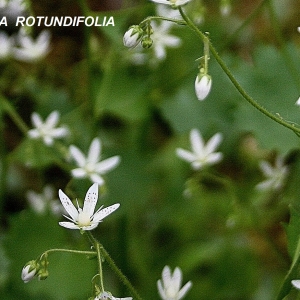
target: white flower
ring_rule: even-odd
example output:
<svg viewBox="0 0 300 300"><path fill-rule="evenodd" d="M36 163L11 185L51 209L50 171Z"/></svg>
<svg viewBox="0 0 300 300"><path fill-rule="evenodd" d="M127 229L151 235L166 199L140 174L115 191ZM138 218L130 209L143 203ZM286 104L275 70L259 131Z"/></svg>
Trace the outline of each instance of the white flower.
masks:
<svg viewBox="0 0 300 300"><path fill-rule="evenodd" d="M49 51L50 41L50 32L47 30L43 30L36 39L37 40L34 40L27 34L22 30L18 34L17 38L20 45L20 47L14 47L13 50L13 54L16 59L22 61L29 62L29 63L37 61L42 59L47 55Z"/></svg>
<svg viewBox="0 0 300 300"><path fill-rule="evenodd" d="M291 282L294 287L299 290L300 290L300 280L292 280Z"/></svg>
<svg viewBox="0 0 300 300"><path fill-rule="evenodd" d="M166 58L166 48L169 47L173 48L178 47L181 43L181 41L179 37L169 34L169 31L172 26L173 25L169 22L164 21L159 25L155 22L151 23L153 31L153 35L152 33L151 38L153 41L153 43L152 47L154 50L155 57L159 60L162 60Z"/></svg>
<svg viewBox="0 0 300 300"><path fill-rule="evenodd" d="M128 29L124 35L123 40L124 47L125 46L129 48L133 48L137 46L141 39L144 33L142 29L137 25L133 25Z"/></svg>
<svg viewBox="0 0 300 300"><path fill-rule="evenodd" d="M34 260L33 260L29 262L23 267L21 274L21 277L24 282L25 283L26 283L32 280L37 273L38 269L37 271L38 266Z"/></svg>
<svg viewBox="0 0 300 300"><path fill-rule="evenodd" d="M102 293L95 297L94 300L132 300L132 297L121 298L117 298L113 296L112 295L111 293L107 292L102 292Z"/></svg>
<svg viewBox="0 0 300 300"><path fill-rule="evenodd" d="M30 190L26 193L26 197L30 205L35 212L39 214L45 214L47 211L47 209L51 209L50 210L53 214L57 215L62 212L61 206L58 200L59 199L54 199L54 189L51 185L46 185L43 190L40 194Z"/></svg>
<svg viewBox="0 0 300 300"><path fill-rule="evenodd" d="M73 204L67 195L66 195L59 189L59 197L62 204L64 208L70 217L63 215L72 222L59 222L59 225L69 229L78 229L83 231L88 230L92 230L97 227L100 222L106 217L116 210L120 205L119 203L110 206L102 209L102 205L94 214L95 207L97 203L98 197L98 184L94 183L89 189L86 194L83 206L83 208L80 208L77 201L77 209Z"/></svg>
<svg viewBox="0 0 300 300"><path fill-rule="evenodd" d="M284 163L284 159L282 156L278 156L275 161L275 165L273 167L269 162L265 161L260 161L259 166L263 174L266 178L267 179L256 185L257 190L279 190L283 185L286 178L288 174L288 168Z"/></svg>
<svg viewBox="0 0 300 300"><path fill-rule="evenodd" d="M100 175L104 174L114 168L119 164L120 160L120 156L114 156L99 162L100 158L101 150L101 142L99 138L94 138L90 146L87 157L85 157L83 153L76 146L72 145L70 147L70 153L73 158L76 162L79 167L72 170L71 172L73 177L78 178L84 178L89 177L91 181L99 184L100 185L104 185L104 180Z"/></svg>
<svg viewBox="0 0 300 300"><path fill-rule="evenodd" d="M0 60L4 60L10 57L12 49L13 42L12 38L7 35L4 31L0 31Z"/></svg>
<svg viewBox="0 0 300 300"><path fill-rule="evenodd" d="M300 97L299 97L295 104L295 105L300 106Z"/></svg>
<svg viewBox="0 0 300 300"><path fill-rule="evenodd" d="M182 273L180 268L176 267L172 275L171 271L169 266L165 266L162 272L162 280L158 280L157 285L160 297L164 300L179 300L183 298L187 293L192 286L192 285L191 281L188 282L180 289L182 281Z"/></svg>
<svg viewBox="0 0 300 300"><path fill-rule="evenodd" d="M187 3L191 1L192 0L150 0L156 3L164 4L172 6L174 8L178 7L179 6L185 5Z"/></svg>
<svg viewBox="0 0 300 300"><path fill-rule="evenodd" d="M55 128L59 121L59 112L57 111L53 111L47 118L44 123L40 116L40 115L35 112L31 115L32 122L35 128L28 131L28 133L29 137L33 139L42 138L45 144L49 146L52 145L55 138L59 138L64 137L69 133L67 128L63 127L61 127Z"/></svg>
<svg viewBox="0 0 300 300"><path fill-rule="evenodd" d="M198 74L195 81L195 90L197 98L201 101L205 99L208 95L211 89L212 82L211 78L212 77L207 74L203 75Z"/></svg>
<svg viewBox="0 0 300 300"><path fill-rule="evenodd" d="M190 139L191 147L193 152L188 151L177 147L176 152L177 156L186 161L190 163L193 169L198 170L208 165L212 165L218 163L223 157L222 153L218 152L214 152L222 141L222 137L221 133L217 133L212 137L208 141L206 145L202 137L200 132L196 129L192 129L190 133Z"/></svg>

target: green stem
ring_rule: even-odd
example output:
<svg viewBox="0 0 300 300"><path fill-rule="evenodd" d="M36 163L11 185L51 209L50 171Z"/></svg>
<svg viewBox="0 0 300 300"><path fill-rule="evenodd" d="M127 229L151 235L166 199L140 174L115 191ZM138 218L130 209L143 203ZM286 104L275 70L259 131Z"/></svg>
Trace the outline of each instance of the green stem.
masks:
<svg viewBox="0 0 300 300"><path fill-rule="evenodd" d="M2 95L0 95L0 99L2 106L4 110L9 116L13 121L19 129L24 135L27 135L27 133L29 129L25 123L8 100Z"/></svg>
<svg viewBox="0 0 300 300"><path fill-rule="evenodd" d="M262 113L274 121L287 128L291 130L299 136L300 134L300 128L295 127L295 123L289 123L283 120L282 118L275 115L270 112L262 106L249 95L242 87L238 82L218 53L209 40L210 51L213 55L220 66L233 84L242 96L246 100L253 106L257 109ZM181 7L178 7L180 13L187 24L203 41L206 37L206 35L202 33L190 19L184 12Z"/></svg>
<svg viewBox="0 0 300 300"><path fill-rule="evenodd" d="M131 294L132 297L136 300L142 300L142 299L137 292L130 282L127 278L117 266L109 254L104 248L102 244L89 232L87 232L89 238L92 242L95 247L99 247L100 250L103 257L107 262L111 268L120 279L122 282L128 289Z"/></svg>
<svg viewBox="0 0 300 300"><path fill-rule="evenodd" d="M96 241L95 246L97 251L98 265L99 273L99 277L101 292L104 292L105 291L103 281L102 263L101 252L99 242L98 244Z"/></svg>
<svg viewBox="0 0 300 300"><path fill-rule="evenodd" d="M44 252L40 257L45 256L43 255L48 255L48 253L55 252L63 252L79 254L90 255L97 255L97 252L93 251L84 251L78 250L66 249L54 248L56 249L51 249Z"/></svg>
<svg viewBox="0 0 300 300"><path fill-rule="evenodd" d="M161 16L149 16L146 18L141 22L140 22L139 26L141 26L142 27L143 25L148 23L153 20L160 20L167 21L175 23L179 25L187 25L187 23L185 21L172 18L165 17Z"/></svg>

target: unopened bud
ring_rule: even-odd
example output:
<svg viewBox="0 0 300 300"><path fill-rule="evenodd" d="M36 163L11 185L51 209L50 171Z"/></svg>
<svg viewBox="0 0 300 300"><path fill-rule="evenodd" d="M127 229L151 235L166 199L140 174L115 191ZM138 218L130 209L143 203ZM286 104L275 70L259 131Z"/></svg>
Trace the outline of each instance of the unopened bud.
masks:
<svg viewBox="0 0 300 300"><path fill-rule="evenodd" d="M142 39L142 47L145 48L150 48L152 46L153 42L153 41L150 37L146 36Z"/></svg>
<svg viewBox="0 0 300 300"><path fill-rule="evenodd" d="M30 261L23 267L21 275L22 280L26 283L32 280L37 273L38 269L39 269L39 265L37 264L35 260L31 260L33 261Z"/></svg>
<svg viewBox="0 0 300 300"><path fill-rule="evenodd" d="M123 43L126 47L131 48L133 48L137 46L141 39L144 34L144 32L142 28L138 25L132 25L124 35L123 39Z"/></svg>
<svg viewBox="0 0 300 300"><path fill-rule="evenodd" d="M208 95L211 89L212 81L211 76L207 75L209 74L203 74L205 75L198 74L195 81L195 90L197 98L201 101L205 99Z"/></svg>

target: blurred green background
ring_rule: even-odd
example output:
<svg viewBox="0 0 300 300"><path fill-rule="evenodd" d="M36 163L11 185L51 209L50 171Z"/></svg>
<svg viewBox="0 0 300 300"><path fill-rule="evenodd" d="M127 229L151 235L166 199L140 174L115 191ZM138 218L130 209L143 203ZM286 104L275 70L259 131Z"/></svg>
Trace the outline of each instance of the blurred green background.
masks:
<svg viewBox="0 0 300 300"><path fill-rule="evenodd" d="M74 144L86 152L94 136L100 137L103 144L103 158L119 154L122 160L119 166L105 177L107 185L99 202L106 206L118 202L122 205L93 232L144 299L158 299L156 284L165 265L178 266L183 270L183 283L191 280L194 284L185 299L248 300L274 299L290 264L286 235L283 224L289 222L289 204L299 208L300 190L298 179L300 164L299 137L291 131L267 118L248 104L234 88L213 57L209 60L209 73L214 81L211 92L205 101L199 102L195 96L194 83L198 71L196 59L202 56L203 44L191 30L183 26L173 26L171 32L182 40L181 47L167 49L167 59L154 64L133 65L128 58L133 50L126 49L122 42L123 35L130 25L140 23L145 17L155 14L156 5L147 1L90 1L89 6L98 16L114 16L115 26L96 28L78 27L52 28L51 50L46 59L36 64L19 63L13 60L1 62L0 75L1 98L8 100L30 128L30 114L35 110L45 118L55 109L61 113L61 123L68 126L72 134L63 145ZM54 253L49 256L49 278L44 281L33 280L25 285L21 279L21 270L25 263L51 248L64 248L89 250L89 242L77 231L71 231L57 225L62 218L47 212L41 216L32 210L25 196L29 189L41 192L45 185L52 184L55 190L69 188L74 196L82 200L91 183L87 180L71 180L70 172L72 164L63 160L57 149L44 146L41 141L30 140L22 134L7 112L4 101L0 100L0 124L1 128L0 155L0 299L15 300L89 299L92 291L92 278L97 272L96 261L77 255ZM297 31L300 8L298 0L271 1L271 11L266 0L249 23L239 29L262 1L232 1L232 13L228 16L222 16L219 11L219 1L195 1L199 7L205 7L204 21L198 27L204 32L208 31L213 44L239 82L251 96L273 113L296 125L300 124L300 108L294 105L300 93L300 35ZM224 139L219 149L224 155L222 162L204 172L193 172L189 165L176 157L175 150L178 146L189 150L189 131L198 127L206 141L217 132L222 132ZM285 155L290 172L283 190L274 193L258 192L254 186L264 179L257 164L263 159L273 162L277 154ZM32 13L39 15L82 15L80 7L72 1L32 1ZM117 297L131 296L104 262L104 286ZM192 16L198 11L187 8L186 12ZM297 299L294 289L288 299ZM36 34L44 28L32 28Z"/></svg>

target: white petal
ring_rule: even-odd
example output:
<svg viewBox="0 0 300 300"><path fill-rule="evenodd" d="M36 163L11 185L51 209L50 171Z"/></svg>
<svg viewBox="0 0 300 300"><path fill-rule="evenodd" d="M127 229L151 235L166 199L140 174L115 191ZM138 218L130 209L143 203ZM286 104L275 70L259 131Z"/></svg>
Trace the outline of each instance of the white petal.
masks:
<svg viewBox="0 0 300 300"><path fill-rule="evenodd" d="M269 177L273 177L274 171L273 166L272 168L271 164L266 161L261 161L259 164L261 170L264 174L265 176Z"/></svg>
<svg viewBox="0 0 300 300"><path fill-rule="evenodd" d="M158 280L157 282L157 286L160 297L164 300L166 300L166 297L164 289L162 285L162 284L161 280Z"/></svg>
<svg viewBox="0 0 300 300"><path fill-rule="evenodd" d="M192 129L190 133L190 139L191 145L193 152L197 155L203 155L204 141L200 132L196 129Z"/></svg>
<svg viewBox="0 0 300 300"><path fill-rule="evenodd" d="M177 156L186 161L190 163L194 161L195 161L196 157L195 156L192 152L179 148L177 148L176 151Z"/></svg>
<svg viewBox="0 0 300 300"><path fill-rule="evenodd" d="M28 131L28 134L30 138L35 139L41 136L40 135L40 134L38 130L36 129L32 129Z"/></svg>
<svg viewBox="0 0 300 300"><path fill-rule="evenodd" d="M165 266L162 272L162 279L164 287L168 287L171 283L171 271L169 266Z"/></svg>
<svg viewBox="0 0 300 300"><path fill-rule="evenodd" d="M173 273L172 280L172 284L173 288L176 292L177 294L180 289L181 284L182 280L182 274L181 270L177 267L176 267Z"/></svg>
<svg viewBox="0 0 300 300"><path fill-rule="evenodd" d="M294 287L298 289L300 289L300 280L292 280L291 282Z"/></svg>
<svg viewBox="0 0 300 300"><path fill-rule="evenodd" d="M70 149L70 153L71 155L77 163L78 166L83 167L86 163L86 159L83 153L75 146L71 145L69 149Z"/></svg>
<svg viewBox="0 0 300 300"><path fill-rule="evenodd" d="M102 186L104 183L104 179L99 175L95 173L92 173L90 176L91 181L95 183L99 184L99 186Z"/></svg>
<svg viewBox="0 0 300 300"><path fill-rule="evenodd" d="M222 160L223 156L224 155L220 152L215 152L217 153L212 153L209 155L208 156L205 161L205 164L211 164L209 165L215 164Z"/></svg>
<svg viewBox="0 0 300 300"><path fill-rule="evenodd" d="M78 211L69 198L62 190L59 190L59 197L61 202L63 206L67 212L71 217L74 221L77 220L78 216Z"/></svg>
<svg viewBox="0 0 300 300"><path fill-rule="evenodd" d="M71 173L73 177L78 178L83 178L87 176L87 172L83 169L81 168L78 168L71 170Z"/></svg>
<svg viewBox="0 0 300 300"><path fill-rule="evenodd" d="M80 229L79 226L71 222L59 222L59 225L69 229Z"/></svg>
<svg viewBox="0 0 300 300"><path fill-rule="evenodd" d="M40 115L35 112L33 112L31 116L32 122L35 127L38 128L43 124L43 120L41 119Z"/></svg>
<svg viewBox="0 0 300 300"><path fill-rule="evenodd" d="M53 138L49 136L44 136L43 138L44 142L47 146L51 146L53 143Z"/></svg>
<svg viewBox="0 0 300 300"><path fill-rule="evenodd" d="M100 139L96 138L94 138L90 146L87 158L87 161L92 163L96 163L100 160L99 159L101 148L101 144Z"/></svg>
<svg viewBox="0 0 300 300"><path fill-rule="evenodd" d="M120 158L119 156L115 156L110 158L109 158L102 161L96 164L95 169L96 172L99 173L104 174L108 171L116 167L120 162Z"/></svg>
<svg viewBox="0 0 300 300"><path fill-rule="evenodd" d="M183 298L190 289L192 286L192 282L190 281L186 283L179 292L178 296L178 300L179 299Z"/></svg>
<svg viewBox="0 0 300 300"><path fill-rule="evenodd" d="M103 219L109 215L117 209L119 208L120 204L118 203L113 205L112 205L103 209L98 210L95 214L93 218L93 222L99 222Z"/></svg>
<svg viewBox="0 0 300 300"><path fill-rule="evenodd" d="M210 138L205 147L205 152L207 153L211 153L215 151L221 142L222 140L222 135L221 133L217 133L212 137Z"/></svg>
<svg viewBox="0 0 300 300"><path fill-rule="evenodd" d="M90 217L93 215L98 198L98 184L96 183L94 183L89 189L86 194L84 202L83 211L83 212L87 213Z"/></svg>
<svg viewBox="0 0 300 300"><path fill-rule="evenodd" d="M49 128L52 128L56 126L59 120L59 112L57 111L53 111L47 118L45 122Z"/></svg>

